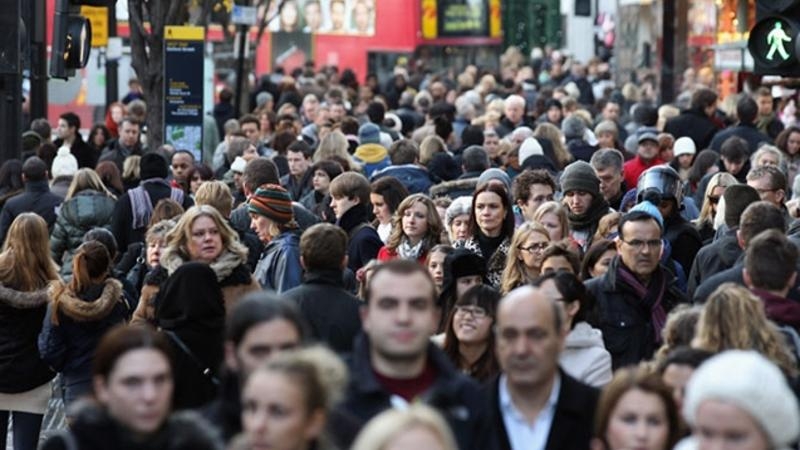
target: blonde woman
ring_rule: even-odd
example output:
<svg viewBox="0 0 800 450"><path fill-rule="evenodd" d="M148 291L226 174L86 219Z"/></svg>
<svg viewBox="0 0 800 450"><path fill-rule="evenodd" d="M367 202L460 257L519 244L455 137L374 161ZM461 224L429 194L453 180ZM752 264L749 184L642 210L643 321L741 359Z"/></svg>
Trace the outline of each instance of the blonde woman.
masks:
<svg viewBox="0 0 800 450"><path fill-rule="evenodd" d="M539 206L533 214L533 220L542 225L548 232L551 241L559 241L569 237L568 220L566 208L557 202L553 201L548 201Z"/></svg>
<svg viewBox="0 0 800 450"><path fill-rule="evenodd" d="M561 170L569 164L574 159L567 149L564 143L564 136L560 129L554 125L549 123L540 123L534 131L534 137L542 137L548 139L552 144L555 158L554 162L558 170Z"/></svg>
<svg viewBox="0 0 800 450"><path fill-rule="evenodd" d="M72 262L75 251L82 243L84 234L90 230L97 227L110 228L115 205L114 197L108 190L94 170L87 168L82 168L76 173L68 189L65 201L59 210L51 237L50 245L51 255L53 259L61 264L60 276L68 280L72 275Z"/></svg>
<svg viewBox="0 0 800 450"><path fill-rule="evenodd" d="M693 347L715 353L733 349L744 350L755 350L777 365L788 377L797 377L798 371L796 362L788 348L784 337L774 324L767 319L762 301L743 286L732 283L724 283L717 288L708 299L700 316L697 327L697 333L692 343Z"/></svg>
<svg viewBox="0 0 800 450"><path fill-rule="evenodd" d="M714 237L715 233L714 223L717 212L718 205L726 188L732 185L739 184L735 177L729 173L725 172L719 172L712 176L707 186L699 215L695 222L695 227L697 228L703 242L709 242Z"/></svg>
<svg viewBox="0 0 800 450"><path fill-rule="evenodd" d="M444 418L436 411L431 408L420 403L414 403L411 407L402 410L396 409L387 410L374 418L364 427L353 445L352 450L381 450L415 448L430 450L454 450L458 448L453 434Z"/></svg>
<svg viewBox="0 0 800 450"><path fill-rule="evenodd" d="M541 225L535 222L526 222L517 228L512 239L501 281L501 293L505 294L517 287L527 283L539 276L544 250L550 242L550 237L546 229Z"/></svg>
<svg viewBox="0 0 800 450"><path fill-rule="evenodd" d="M433 201L424 194L414 194L407 197L401 202L392 218L392 231L385 245L380 249L377 257L379 261L387 261L399 257L405 259L411 259L424 263L430 249L439 243L443 226Z"/></svg>
<svg viewBox="0 0 800 450"><path fill-rule="evenodd" d="M340 163L345 171L353 171L360 172L363 168L352 157L348 151L349 145L347 139L343 133L337 129L327 134L321 141L313 157L313 162L316 163L323 160L332 160Z"/></svg>
<svg viewBox="0 0 800 450"><path fill-rule="evenodd" d="M133 315L132 322L153 322L155 318L154 300L163 282L183 264L190 261L206 263L213 270L222 289L226 310L230 310L241 297L249 292L260 289L258 282L252 275L247 265L247 248L239 242L238 235L216 209L208 205L190 207L180 218L173 229L166 236L166 247L162 250L159 267L149 273L142 288L139 303Z"/></svg>

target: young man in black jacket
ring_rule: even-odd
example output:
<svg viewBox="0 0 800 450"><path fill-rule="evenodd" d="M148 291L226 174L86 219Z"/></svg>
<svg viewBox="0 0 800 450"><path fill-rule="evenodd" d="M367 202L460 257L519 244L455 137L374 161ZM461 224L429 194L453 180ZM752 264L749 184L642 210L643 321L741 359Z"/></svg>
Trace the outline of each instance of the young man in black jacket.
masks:
<svg viewBox="0 0 800 450"><path fill-rule="evenodd" d="M331 205L336 217L336 224L348 234L349 241L347 253L348 257L348 268L355 272L376 257L383 244L375 229L369 224L370 202L370 183L363 175L353 172L345 172L331 181L329 188L332 200Z"/></svg>

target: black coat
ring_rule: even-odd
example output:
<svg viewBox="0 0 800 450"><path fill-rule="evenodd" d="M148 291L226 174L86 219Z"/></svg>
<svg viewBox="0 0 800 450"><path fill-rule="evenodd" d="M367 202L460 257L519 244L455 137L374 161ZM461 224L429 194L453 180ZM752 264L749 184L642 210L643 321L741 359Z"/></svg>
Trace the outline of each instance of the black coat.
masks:
<svg viewBox="0 0 800 450"><path fill-rule="evenodd" d="M718 125L707 115L702 111L698 109L690 109L681 113L677 116L667 121L664 128L664 132L672 134L676 139L684 136L692 138L698 150L708 148L714 136L719 129Z"/></svg>
<svg viewBox="0 0 800 450"><path fill-rule="evenodd" d="M593 433L594 414L599 396L599 391L574 379L560 368L561 386L550 430L545 448L549 450L581 450L588 449ZM492 435L495 439L491 448L498 450L512 450L511 448L500 407L499 394L499 376L484 388L489 402L488 409L491 415Z"/></svg>
<svg viewBox="0 0 800 450"><path fill-rule="evenodd" d="M183 412L171 415L157 432L144 440L134 438L130 431L117 422L104 410L93 403L83 406L76 414L69 431L75 440L76 448L83 450L221 450L223 445L219 437L214 432L212 427L198 414L191 412ZM70 446L66 444L64 434L68 431L62 431L47 439L40 449L45 450L70 450Z"/></svg>
<svg viewBox="0 0 800 450"><path fill-rule="evenodd" d="M702 246L702 240L698 231L693 225L684 219L676 212L674 216L664 220L665 229L664 234L664 238L670 243L671 249L671 257L680 264L687 277L689 273L696 255Z"/></svg>
<svg viewBox="0 0 800 450"><path fill-rule="evenodd" d="M371 260L376 258L379 251L383 244L375 229L368 223L368 210L366 205L357 204L344 213L337 223L348 235L349 240L348 245L348 268L355 272L366 264Z"/></svg>
<svg viewBox="0 0 800 450"><path fill-rule="evenodd" d="M432 387L421 396L421 400L443 414L456 438L460 450L484 450L490 448L489 419L485 406L485 400L477 383L457 370L446 355L433 344L428 344L428 363L434 366L437 375ZM339 408L360 420L363 425L375 416L392 407L391 394L379 382L370 363L370 348L368 338L364 335L360 335L355 344L350 362L350 380L345 399Z"/></svg>
<svg viewBox="0 0 800 450"><path fill-rule="evenodd" d="M70 153L76 158L79 168L94 168L99 160L100 153L84 141L80 133L76 133L75 139L70 149ZM63 140L57 138L52 144L57 148L61 147L63 144Z"/></svg>
<svg viewBox="0 0 800 450"><path fill-rule="evenodd" d="M25 191L22 193L13 197L7 201L0 212L0 242L4 242L6 234L13 220L19 215L26 212L34 212L43 218L47 224L50 232L52 230L57 218L57 209L63 201L63 198L55 194L51 193L47 181L34 181L25 183Z"/></svg>
<svg viewBox="0 0 800 450"><path fill-rule="evenodd" d="M722 144L729 138L735 136L743 139L748 143L749 154L753 154L762 143L771 143L772 139L768 136L762 133L752 124L740 124L727 128L718 132L711 141L710 148L720 153Z"/></svg>
<svg viewBox="0 0 800 450"><path fill-rule="evenodd" d="M617 268L621 262L619 257L615 257L604 276L589 280L585 283L587 289L595 298L599 322L598 327L602 332L605 345L612 357L612 365L615 370L651 358L656 349L655 331L652 322L650 313L631 289L620 289L617 285ZM676 305L688 301L677 286L675 278L668 269L660 265L657 270L661 270L666 278L666 287L662 302L665 312L669 313Z"/></svg>
<svg viewBox="0 0 800 450"><path fill-rule="evenodd" d="M133 149L125 149L120 143L118 138L114 140L110 141L106 148L102 152L99 157L98 162L107 161L115 162L121 174L123 171L123 165L125 160L128 156L137 155L141 156L145 153L138 142Z"/></svg>
<svg viewBox="0 0 800 450"><path fill-rule="evenodd" d="M283 293L282 297L296 302L311 328L312 334L315 339L324 343L338 353L349 353L352 349L354 339L362 329L359 310L361 302L344 288L343 275L341 270L323 270L307 272L301 285Z"/></svg>
<svg viewBox="0 0 800 450"><path fill-rule="evenodd" d="M117 240L118 248L123 249L128 248L129 245L136 242L143 242L146 229L146 227L132 228L133 218L133 214L130 197L130 193L126 192L118 200L115 206L113 217L111 224L111 230ZM150 198L153 208L157 205L158 201L165 198L170 198L171 194L171 189L168 185L153 183L147 183L143 185ZM194 205L194 202L190 196L185 194L182 205L185 210Z"/></svg>
<svg viewBox="0 0 800 450"><path fill-rule="evenodd" d="M728 230L725 235L708 245L700 249L695 258L688 280L688 287L689 297L693 296L697 288L706 280L714 275L732 267L744 252L739 245L736 236L736 230Z"/></svg>
<svg viewBox="0 0 800 450"><path fill-rule="evenodd" d="M30 292L22 292L0 284L0 392L13 394L27 391L42 385L51 380L56 375L40 357L37 348L37 339L46 313L48 298L46 289Z"/></svg>

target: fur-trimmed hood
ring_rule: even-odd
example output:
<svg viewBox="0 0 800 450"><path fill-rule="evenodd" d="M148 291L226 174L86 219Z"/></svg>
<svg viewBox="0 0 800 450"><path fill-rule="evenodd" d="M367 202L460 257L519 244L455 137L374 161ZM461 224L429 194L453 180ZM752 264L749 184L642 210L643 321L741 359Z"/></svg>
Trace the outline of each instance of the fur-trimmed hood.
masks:
<svg viewBox="0 0 800 450"><path fill-rule="evenodd" d="M243 257L238 254L225 248L218 258L209 265L215 273L217 277L217 281L222 281L232 274L237 267L247 262L245 257ZM167 270L167 274L171 275L182 265L186 262L177 251L165 251L160 260L161 266Z"/></svg>
<svg viewBox="0 0 800 450"><path fill-rule="evenodd" d="M109 278L105 281L101 295L95 301L87 301L78 297L60 281L51 283L48 294L59 311L71 319L77 322L87 322L100 320L108 316L113 310L117 303L123 301L123 292L121 282L113 278Z"/></svg>
<svg viewBox="0 0 800 450"><path fill-rule="evenodd" d="M27 292L23 291L19 291L0 284L0 303L16 309L32 309L40 307L47 304L49 298L48 295L48 289L44 288L39 290Z"/></svg>

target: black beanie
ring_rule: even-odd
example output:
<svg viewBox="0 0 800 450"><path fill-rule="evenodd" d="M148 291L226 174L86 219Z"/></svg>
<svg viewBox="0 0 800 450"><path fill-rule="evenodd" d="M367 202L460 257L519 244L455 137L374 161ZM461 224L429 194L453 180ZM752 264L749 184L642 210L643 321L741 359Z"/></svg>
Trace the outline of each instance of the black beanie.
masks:
<svg viewBox="0 0 800 450"><path fill-rule="evenodd" d="M167 161L162 156L155 152L148 152L143 155L140 160L140 179L145 180L153 178L166 178L168 175Z"/></svg>
<svg viewBox="0 0 800 450"><path fill-rule="evenodd" d="M727 187L723 193L724 205L724 220L726 225L730 228L738 227L742 213L751 204L760 200L760 197L756 189L748 185L742 184L736 184Z"/></svg>

